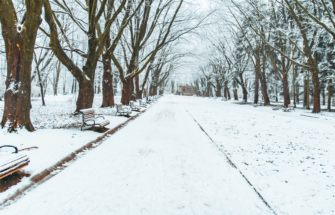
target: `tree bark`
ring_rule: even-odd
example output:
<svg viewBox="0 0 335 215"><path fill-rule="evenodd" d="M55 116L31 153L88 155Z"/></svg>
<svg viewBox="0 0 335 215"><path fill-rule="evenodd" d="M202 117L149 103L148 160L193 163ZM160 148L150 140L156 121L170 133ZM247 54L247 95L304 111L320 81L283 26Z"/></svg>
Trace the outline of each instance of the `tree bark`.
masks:
<svg viewBox="0 0 335 215"><path fill-rule="evenodd" d="M59 60L56 68L56 79L54 85L54 96L57 96L58 92L58 86L60 74L61 68L60 70L61 66L61 62Z"/></svg>
<svg viewBox="0 0 335 215"><path fill-rule="evenodd" d="M255 71L255 83L254 98L254 104L257 104L258 103L259 95L258 90L259 92L259 76L257 71Z"/></svg>
<svg viewBox="0 0 335 215"><path fill-rule="evenodd" d="M237 91L238 93L237 89L233 89L234 99L234 100L238 100L238 94Z"/></svg>
<svg viewBox="0 0 335 215"><path fill-rule="evenodd" d="M287 77L287 73L284 73L282 79L283 88L284 102L284 107L288 107L289 103L290 105L290 100L289 87Z"/></svg>
<svg viewBox="0 0 335 215"><path fill-rule="evenodd" d="M318 74L318 72L316 71L311 70L313 85L313 108L312 113L319 113L321 112L320 99L320 84Z"/></svg>
<svg viewBox="0 0 335 215"><path fill-rule="evenodd" d="M328 95L327 110L330 111L331 111L331 96L332 95L331 91L332 93L331 88L331 80L329 80L328 83Z"/></svg>
<svg viewBox="0 0 335 215"><path fill-rule="evenodd" d="M259 77L261 85L262 93L264 102L264 106L270 105L270 102L267 91L267 86L265 73L264 72L260 74Z"/></svg>
<svg viewBox="0 0 335 215"><path fill-rule="evenodd" d="M139 76L137 76L135 77L135 81L136 95L136 99L142 99L142 91L140 90L139 81Z"/></svg>
<svg viewBox="0 0 335 215"><path fill-rule="evenodd" d="M325 99L326 101L325 96L325 86L323 83L321 87L322 87L322 105L325 105L326 103Z"/></svg>
<svg viewBox="0 0 335 215"><path fill-rule="evenodd" d="M131 95L130 94L130 86L132 79L131 81L131 77L130 79L126 79L121 83L123 83L122 94L121 99L121 103L124 105L129 105Z"/></svg>
<svg viewBox="0 0 335 215"><path fill-rule="evenodd" d="M24 21L22 21L23 26L17 28L18 22L15 9L12 1L0 1L0 19L2 27L2 33L5 43L7 66L7 73L5 99L5 105L1 123L1 128L8 127L9 132L15 131L19 127L23 127L30 131L34 131L34 128L31 122L30 117L31 102L30 98L31 92L31 66L33 59L34 46L35 44L38 28L42 20L40 16L42 12L42 7L45 0L36 0L34 1L26 1L26 8L27 8Z"/></svg>
<svg viewBox="0 0 335 215"><path fill-rule="evenodd" d="M228 100L232 99L231 98L228 86L227 89Z"/></svg>
<svg viewBox="0 0 335 215"><path fill-rule="evenodd" d="M299 100L299 92L300 94L299 89L299 83L297 83L295 88L297 89L295 89L296 91L295 95L296 93L296 102L298 105L300 101Z"/></svg>
<svg viewBox="0 0 335 215"><path fill-rule="evenodd" d="M218 80L217 82L216 91L216 95L217 97L221 97L221 92L222 88Z"/></svg>
<svg viewBox="0 0 335 215"><path fill-rule="evenodd" d="M110 107L115 105L114 102L113 82L113 78L111 62L111 55L105 54L101 57L103 57L103 65L104 71L103 76L102 87L102 91L103 99L101 107Z"/></svg>
<svg viewBox="0 0 335 215"><path fill-rule="evenodd" d="M304 94L303 103L303 107L307 107L307 95L308 97L307 92L307 81L308 80L304 79Z"/></svg>
<svg viewBox="0 0 335 215"><path fill-rule="evenodd" d="M42 106L45 106L44 93L42 81L39 69L37 66L36 70L37 69L38 78L39 82L41 97L42 102Z"/></svg>

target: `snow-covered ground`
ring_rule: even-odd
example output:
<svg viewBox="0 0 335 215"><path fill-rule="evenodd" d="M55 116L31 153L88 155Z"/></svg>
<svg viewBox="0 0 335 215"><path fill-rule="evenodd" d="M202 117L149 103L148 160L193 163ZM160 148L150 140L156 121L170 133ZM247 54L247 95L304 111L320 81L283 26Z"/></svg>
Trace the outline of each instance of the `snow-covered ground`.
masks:
<svg viewBox="0 0 335 215"><path fill-rule="evenodd" d="M270 107L254 107L250 105L238 105L231 101L227 102L205 98L173 96L166 95L144 114L110 137L105 142L76 161L57 175L32 190L12 204L2 209L1 214L76 214L244 214L305 214L335 214L335 134L335 117L334 113L320 114L312 114L308 111L299 109L294 112L273 111ZM245 176L273 210L269 209L240 173ZM214 144L199 127L193 117L214 141ZM225 154L238 168L233 168L226 159ZM94 132L81 132L85 134Z"/></svg>
<svg viewBox="0 0 335 215"><path fill-rule="evenodd" d="M4 209L1 213L11 214L64 214L165 214L272 214L270 211L236 169L232 168L223 155L187 113L181 101L176 97L163 98L144 114L108 139L102 144L75 162L65 170L36 188L16 202Z"/></svg>
<svg viewBox="0 0 335 215"><path fill-rule="evenodd" d="M335 113L310 114L311 111L297 109L293 112L273 111L271 107L254 107L250 105L241 105L205 98L184 98L185 107L200 124L211 137L226 153L274 209L277 214L335 214L335 128Z"/></svg>
<svg viewBox="0 0 335 215"><path fill-rule="evenodd" d="M94 140L103 134L97 132L80 130L82 119L80 115L76 116L73 115L75 108L75 102L73 95L66 96L46 96L46 106L41 106L41 101L36 98L32 98L32 103L31 118L36 131L30 132L23 130L19 130L18 133L7 133L6 130L0 130L0 145L12 145L16 146L20 149L37 146L39 148L28 151L19 152L27 154L30 159L29 165L23 169L26 173L30 174L30 177L24 177L21 182L16 185L11 187L4 192L0 193L0 203L18 190L30 183L30 178L55 164L60 160L67 156L74 151ZM125 122L128 118L125 117L115 116L115 108L100 108L101 104L101 96L96 95L93 106L97 114L104 116L111 123L105 127L111 129ZM3 100L0 104L0 114L2 117L3 107ZM116 102L119 103L121 97L116 97ZM134 112L130 115L136 115L138 112Z"/></svg>

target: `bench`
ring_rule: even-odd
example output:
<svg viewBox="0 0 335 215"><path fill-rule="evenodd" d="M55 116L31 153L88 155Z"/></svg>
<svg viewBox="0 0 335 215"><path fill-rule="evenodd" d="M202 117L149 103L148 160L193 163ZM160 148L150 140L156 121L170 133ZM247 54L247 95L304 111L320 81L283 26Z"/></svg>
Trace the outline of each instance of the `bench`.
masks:
<svg viewBox="0 0 335 215"><path fill-rule="evenodd" d="M81 114L82 114L82 122L81 131L82 131L84 126L94 127L93 128L93 130L97 129L101 129L110 124L110 121L108 120L104 120L106 119L102 116L95 117L95 110L93 109L83 109L78 112ZM105 121L101 121L97 122L98 117L99 118L101 118Z"/></svg>
<svg viewBox="0 0 335 215"><path fill-rule="evenodd" d="M128 108L124 108L123 109L122 104L117 104L116 106L117 110L116 115L118 114L122 116L130 116L128 115L132 113Z"/></svg>
<svg viewBox="0 0 335 215"><path fill-rule="evenodd" d="M145 107L146 109L147 105L146 102L144 102L141 100L139 100L139 103L140 107Z"/></svg>
<svg viewBox="0 0 335 215"><path fill-rule="evenodd" d="M292 110L295 111L294 105L288 105L288 107L284 107L281 109L285 112L291 112Z"/></svg>
<svg viewBox="0 0 335 215"><path fill-rule="evenodd" d="M227 99L228 98L224 97L220 100L223 101L227 101Z"/></svg>
<svg viewBox="0 0 335 215"><path fill-rule="evenodd" d="M284 105L276 105L272 107L272 110L278 110L284 107L282 106Z"/></svg>
<svg viewBox="0 0 335 215"><path fill-rule="evenodd" d="M140 111L140 107L136 105L135 106L133 101L130 102L130 107L132 111L138 111L139 112Z"/></svg>
<svg viewBox="0 0 335 215"><path fill-rule="evenodd" d="M253 106L256 107L263 105L265 104L261 102L258 102L256 105L254 102Z"/></svg>
<svg viewBox="0 0 335 215"><path fill-rule="evenodd" d="M146 103L149 104L151 104L153 102L151 98L149 97L146 98Z"/></svg>
<svg viewBox="0 0 335 215"><path fill-rule="evenodd" d="M0 155L0 179L4 178L18 171L29 164L30 161L26 154L18 154L18 150L17 147L9 145L2 145L4 146L0 146L0 149L8 147L9 148L13 148L13 151L15 151L11 154Z"/></svg>
<svg viewBox="0 0 335 215"><path fill-rule="evenodd" d="M246 104L246 101L244 100L242 100L240 104L243 105L241 104Z"/></svg>

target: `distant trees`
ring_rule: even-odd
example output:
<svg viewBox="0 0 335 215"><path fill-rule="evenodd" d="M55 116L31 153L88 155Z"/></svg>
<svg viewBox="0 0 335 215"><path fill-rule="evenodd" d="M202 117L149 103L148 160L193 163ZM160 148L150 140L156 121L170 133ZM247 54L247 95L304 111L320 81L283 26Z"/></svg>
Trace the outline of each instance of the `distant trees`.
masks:
<svg viewBox="0 0 335 215"><path fill-rule="evenodd" d="M212 42L216 55L224 56L219 64L221 66L229 64L228 74L233 74L229 81L233 85L238 84L242 87L243 100L247 100L248 88L254 95L254 103L258 103L260 90L264 105L270 105L270 98L278 99L278 93L284 97L284 106L289 106L292 97L294 102L299 101L299 83L304 79L306 107L309 108L309 96L312 95L313 108L312 112L317 113L321 112L320 97L321 91L324 98L326 90L328 94L328 111L330 109L334 76L334 40L335 36L334 7L333 1L319 0L311 2L298 0L288 1L290 0L262 2L251 0L246 0L242 3L231 0L233 6L227 7L230 16L220 15L225 20L224 33L219 25L220 33L214 36L216 42ZM208 60L206 71L211 71L207 74L203 73L207 80L218 79L215 70L209 69L213 58ZM226 32L230 32L229 39L230 44L222 49L218 49L226 39L221 39L228 36ZM311 79L312 89L308 86ZM250 83L252 75L255 79ZM219 77L224 78L225 74Z"/></svg>

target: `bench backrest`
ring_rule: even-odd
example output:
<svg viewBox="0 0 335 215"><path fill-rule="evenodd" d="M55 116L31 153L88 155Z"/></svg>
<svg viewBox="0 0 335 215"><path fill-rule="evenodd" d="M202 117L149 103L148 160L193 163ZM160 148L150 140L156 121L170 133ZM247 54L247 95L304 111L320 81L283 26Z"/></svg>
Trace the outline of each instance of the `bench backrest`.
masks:
<svg viewBox="0 0 335 215"><path fill-rule="evenodd" d="M95 117L95 110L93 109L84 109L79 111L82 113L83 117L83 121L89 120L90 119L94 119Z"/></svg>
<svg viewBox="0 0 335 215"><path fill-rule="evenodd" d="M294 108L294 105L288 105L288 108Z"/></svg>
<svg viewBox="0 0 335 215"><path fill-rule="evenodd" d="M122 110L122 104L117 104L117 111Z"/></svg>

